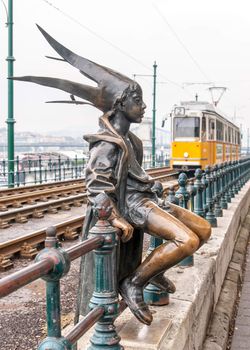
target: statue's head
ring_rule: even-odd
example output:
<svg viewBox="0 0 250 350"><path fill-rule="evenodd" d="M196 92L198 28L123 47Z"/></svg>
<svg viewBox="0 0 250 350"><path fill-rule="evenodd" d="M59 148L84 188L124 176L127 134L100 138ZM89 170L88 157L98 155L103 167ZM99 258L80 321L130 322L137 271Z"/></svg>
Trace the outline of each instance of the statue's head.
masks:
<svg viewBox="0 0 250 350"><path fill-rule="evenodd" d="M56 88L70 93L73 98L74 99L68 103L85 104L90 104L104 112L112 111L118 109L123 110L127 117L131 119L131 122L140 122L146 107L142 99L142 91L140 85L133 80L107 67L98 64L74 53L62 45L54 39L46 32L42 28L38 26L39 29L48 42L61 57L63 61L67 62L79 70L83 75L97 83L97 87L95 87L66 80L57 78L28 76L13 78L14 80L18 80L32 82L42 85ZM88 102L75 101L74 96L76 96L88 101Z"/></svg>
<svg viewBox="0 0 250 350"><path fill-rule="evenodd" d="M146 106L144 102L143 103L142 90L140 86L140 85L134 82L134 84L133 85L129 85L123 92L121 98L117 99L113 107L114 112L115 111L121 111L129 122L132 123L140 123L142 120L145 110Z"/></svg>

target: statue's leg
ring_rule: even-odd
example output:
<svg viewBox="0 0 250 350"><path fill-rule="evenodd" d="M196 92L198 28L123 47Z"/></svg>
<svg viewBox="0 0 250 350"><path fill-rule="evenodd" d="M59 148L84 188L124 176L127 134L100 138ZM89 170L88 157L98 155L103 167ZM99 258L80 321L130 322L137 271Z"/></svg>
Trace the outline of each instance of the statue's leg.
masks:
<svg viewBox="0 0 250 350"><path fill-rule="evenodd" d="M209 239L211 234L211 225L203 218L188 210L178 206L172 203L168 203L170 207L170 210L171 214L179 220L195 233L199 238L200 239L200 243L199 247Z"/></svg>
<svg viewBox="0 0 250 350"><path fill-rule="evenodd" d="M144 205L150 210L147 217L145 225L145 231L157 237L162 238L168 241L155 249L142 263L135 271L132 275L122 281L120 285L120 292L133 313L142 322L149 325L152 321L152 316L148 308L143 299L143 288L153 276L155 276L161 273L167 269L175 265L183 259L192 254L197 250L200 244L200 240L197 235L179 220L161 209L154 202L149 202Z"/></svg>

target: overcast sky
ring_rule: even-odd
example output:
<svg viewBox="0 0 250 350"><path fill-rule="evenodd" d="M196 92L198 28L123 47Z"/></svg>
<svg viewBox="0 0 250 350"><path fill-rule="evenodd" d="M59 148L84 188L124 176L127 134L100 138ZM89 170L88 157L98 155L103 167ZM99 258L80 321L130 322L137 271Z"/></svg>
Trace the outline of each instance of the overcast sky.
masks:
<svg viewBox="0 0 250 350"><path fill-rule="evenodd" d="M249 111L250 103L250 4L249 0L131 0L93 0L89 1L79 0L14 0L14 76L27 75L52 76L91 84L74 68L66 63L46 59L44 55L56 55L36 27L35 22L40 25L61 43L78 54L114 69L132 78L133 74L142 75L152 75L154 60L157 64L157 125L160 126L162 118L170 112L173 105L181 100L192 100L197 92L200 100L212 100L208 91L209 85L192 83L213 83L217 86L224 86L228 89L222 98L219 106L231 119L236 115L235 123L243 125L243 133L250 127ZM68 99L68 95L61 91L28 83L15 82L15 102L14 113L16 122L15 126L16 130L28 130L44 133L49 131L64 130L79 136L97 130L99 111L91 107L70 105L44 104L48 100ZM0 64L1 79L0 84L1 99L0 108L0 127L6 127L7 107L7 85L6 80L7 64L5 60L7 55L7 28L5 28L6 16L3 3L0 3ZM152 112L152 88L153 80L151 76L143 77L137 76L136 79L143 88L148 117Z"/></svg>

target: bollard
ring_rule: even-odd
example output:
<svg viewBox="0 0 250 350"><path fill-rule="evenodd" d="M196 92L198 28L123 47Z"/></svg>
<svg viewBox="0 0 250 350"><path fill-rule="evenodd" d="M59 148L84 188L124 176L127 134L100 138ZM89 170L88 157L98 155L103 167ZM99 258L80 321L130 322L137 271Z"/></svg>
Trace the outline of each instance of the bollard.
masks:
<svg viewBox="0 0 250 350"><path fill-rule="evenodd" d="M203 202L203 185L201 181L202 175L202 170L198 168L197 170L196 168L195 175L194 187L196 190L196 194L194 202L194 213L202 217L204 217Z"/></svg>
<svg viewBox="0 0 250 350"><path fill-rule="evenodd" d="M190 198L190 195L186 188L187 180L187 176L185 173L181 173L178 178L179 189L176 192L176 194L177 198L180 194L180 200L179 205L184 208L187 209L188 207L188 202Z"/></svg>
<svg viewBox="0 0 250 350"><path fill-rule="evenodd" d="M219 183L220 175L218 170L218 166L216 163L214 166L213 176L214 180L214 202L215 200L214 212L216 217L221 217L223 216L223 212L221 207L220 204L220 190Z"/></svg>
<svg viewBox="0 0 250 350"><path fill-rule="evenodd" d="M119 350L124 348L119 344L120 338L117 333L114 324L115 319L118 315L118 301L116 259L117 234L118 230L110 225L110 224L107 220L111 213L112 209L110 201L108 197L105 193L101 193L95 198L94 213L98 220L94 227L89 232L89 237L98 237L101 235L105 237L105 240L103 246L94 250L95 267L94 290L90 302L90 308L92 309L98 306L104 307L104 314L96 324L94 333L90 340L91 344L88 350L98 350L102 349Z"/></svg>
<svg viewBox="0 0 250 350"><path fill-rule="evenodd" d="M212 187L213 183L212 184L211 170L210 166L206 166L205 172L206 176L207 184L206 193L206 197L208 210L206 214L206 220L210 223L211 227L217 227L217 220L214 214L213 209Z"/></svg>
<svg viewBox="0 0 250 350"><path fill-rule="evenodd" d="M232 164L231 160L228 165L229 165L229 190L230 197L232 198L236 197L234 196L233 185L233 175L232 170L233 172Z"/></svg>
<svg viewBox="0 0 250 350"><path fill-rule="evenodd" d="M189 208L193 213L194 209L194 198L196 194L196 190L194 186L194 181L192 180L190 180L189 185L187 191L189 192L190 200L190 208Z"/></svg>
<svg viewBox="0 0 250 350"><path fill-rule="evenodd" d="M230 186L230 182L229 167L229 163L227 162L225 162L225 196L227 203L231 203Z"/></svg>
<svg viewBox="0 0 250 350"><path fill-rule="evenodd" d="M150 282L144 289L144 299L147 304L152 305L168 305L169 303L169 293L159 288ZM158 181L157 180L152 188L152 191L156 194L159 200L159 206L161 206L163 210L166 205L167 207L167 203L165 204L162 199L164 190L163 191L163 186L161 182ZM150 241L150 245L146 255L148 255L156 248L164 242L164 240L160 238L158 238L151 236Z"/></svg>
<svg viewBox="0 0 250 350"><path fill-rule="evenodd" d="M225 174L225 163L223 163L218 167L220 168L221 176L221 199L220 204L222 209L227 209L228 207L226 197L226 191Z"/></svg>
<svg viewBox="0 0 250 350"><path fill-rule="evenodd" d="M186 209L188 208L188 202L190 198L190 195L186 188L187 180L187 176L185 173L181 173L179 176L178 182L180 187L179 188L176 192L176 196L178 199L179 203L178 205ZM178 266L183 267L189 267L194 265L194 260L193 255L187 257L186 258L179 262Z"/></svg>
<svg viewBox="0 0 250 350"><path fill-rule="evenodd" d="M46 232L45 248L38 254L35 260L38 261L49 258L54 260L54 266L53 270L49 272L47 276L43 277L46 282L46 302L47 324L47 336L41 343L38 348L38 350L46 350L50 349L57 350L71 350L72 346L61 334L60 299L60 279L69 271L70 263L67 253L59 247L58 241L56 237L56 231L54 227L49 227Z"/></svg>
<svg viewBox="0 0 250 350"><path fill-rule="evenodd" d="M205 172L203 172L201 181L203 186L203 204L204 218L206 214L206 213L208 210L206 195L207 191L206 188L207 190L208 183L207 181Z"/></svg>

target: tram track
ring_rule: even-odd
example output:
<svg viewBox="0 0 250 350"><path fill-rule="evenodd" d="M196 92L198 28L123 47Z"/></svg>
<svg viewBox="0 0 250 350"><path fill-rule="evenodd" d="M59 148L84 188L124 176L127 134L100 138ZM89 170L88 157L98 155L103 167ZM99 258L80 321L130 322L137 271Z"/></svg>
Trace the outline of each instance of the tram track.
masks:
<svg viewBox="0 0 250 350"><path fill-rule="evenodd" d="M37 203L23 207L10 209L7 211L0 213L0 228L8 228L13 222L19 224L27 222L30 219L38 219L43 217L47 213L52 213L56 214L59 210L68 210L73 206L78 207L87 202L87 196L86 191L84 193L80 193L68 196L68 197L60 198L41 203ZM4 270L13 266L13 259L20 256L22 257L33 258L37 253L40 247L42 246L45 239L46 231L47 226L45 228L37 230L13 239L7 240L6 242L0 243L0 269ZM77 238L81 230L84 220L85 215L80 215L80 216L64 221L58 223L54 225L58 236L68 240ZM164 192L166 193L171 186L177 187L178 183L176 179L178 173L169 172L162 175L163 172L155 172L154 175L155 180L163 182L168 181L164 186Z"/></svg>
<svg viewBox="0 0 250 350"><path fill-rule="evenodd" d="M62 197L76 194L85 192L86 190L84 179L75 179L70 181L65 181L54 183L35 185L10 189L4 189L0 191L0 212L6 211L12 208L19 208L26 204L31 205L38 201L45 202L51 199L57 199L58 197ZM173 170L169 168L156 168L154 169L149 169L148 174L153 177L156 178L160 176L165 176L170 179L177 176L179 172L173 172ZM164 177L163 177L158 181L163 181Z"/></svg>
<svg viewBox="0 0 250 350"><path fill-rule="evenodd" d="M32 191L31 193L19 194L16 196L8 196L0 198L0 204L3 205L7 209L4 211L0 211L0 229L8 228L13 223L17 223L21 224L26 222L31 218L42 218L47 213L55 213L59 210L69 210L71 206L80 206L87 201L87 196L85 187L81 184L77 185L78 184L69 186L66 190L64 188L58 187L52 191L43 190L41 196L39 196L39 191ZM154 179L161 182L174 180L178 175L178 173L169 172L167 174L155 176ZM167 191L167 185L163 190ZM37 202L39 199L42 203ZM21 205L24 203L26 204L25 206ZM60 197L56 196L60 195Z"/></svg>

